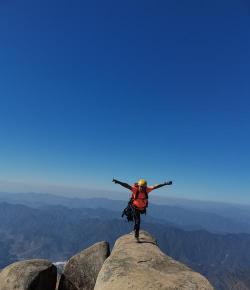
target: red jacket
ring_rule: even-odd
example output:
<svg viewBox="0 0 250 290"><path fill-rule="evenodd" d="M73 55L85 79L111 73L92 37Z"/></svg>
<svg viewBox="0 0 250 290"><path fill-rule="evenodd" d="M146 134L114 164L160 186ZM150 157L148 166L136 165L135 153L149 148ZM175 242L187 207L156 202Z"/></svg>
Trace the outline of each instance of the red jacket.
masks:
<svg viewBox="0 0 250 290"><path fill-rule="evenodd" d="M148 206L148 199L147 197L148 193L152 191L153 189L153 187L146 187L146 193L143 191L139 191L139 190L138 186L133 185L131 189L132 193L132 204L137 208L142 210L143 209Z"/></svg>

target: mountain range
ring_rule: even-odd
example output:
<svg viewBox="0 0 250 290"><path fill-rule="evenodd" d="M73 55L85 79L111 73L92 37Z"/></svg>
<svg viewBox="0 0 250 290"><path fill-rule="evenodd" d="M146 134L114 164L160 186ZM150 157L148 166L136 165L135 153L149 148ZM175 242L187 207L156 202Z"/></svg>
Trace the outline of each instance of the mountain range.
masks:
<svg viewBox="0 0 250 290"><path fill-rule="evenodd" d="M115 201L103 199L74 200L58 197L53 201L53 196L46 195L42 201L42 195L33 196L33 200L19 196L19 204L12 199L12 203L4 201L0 202L0 269L17 260L36 258L44 258L54 261L64 261L76 253L98 241L107 240L112 246L118 237L131 231L133 226L121 217L121 211L126 205L126 201ZM162 251L176 259L188 265L195 270L206 276L216 289L250 289L250 236L247 232L248 224L233 220L232 218L188 208L184 208L176 206L162 206L150 204L147 215L142 217L142 228L149 231L155 236ZM236 231L237 223L242 227L242 231ZM232 231L230 232L231 221L234 221ZM217 219L218 225L213 224Z"/></svg>
<svg viewBox="0 0 250 290"><path fill-rule="evenodd" d="M168 204L159 205L151 202L147 212L148 220L152 222L152 218L157 220L157 222L165 224L167 222L184 229L204 229L214 233L250 233L250 206L210 202L206 203L197 201L190 202L189 200L171 199ZM90 198L86 199L78 198L72 198L50 194L28 193L19 193L15 194L11 193L0 193L0 202L7 202L13 204L21 204L29 206L33 208L39 208L54 205L61 205L70 208L85 208L94 209L101 208L114 211L121 213L122 209L126 206L127 202L124 200L113 200L105 198ZM120 213L115 216L120 217Z"/></svg>

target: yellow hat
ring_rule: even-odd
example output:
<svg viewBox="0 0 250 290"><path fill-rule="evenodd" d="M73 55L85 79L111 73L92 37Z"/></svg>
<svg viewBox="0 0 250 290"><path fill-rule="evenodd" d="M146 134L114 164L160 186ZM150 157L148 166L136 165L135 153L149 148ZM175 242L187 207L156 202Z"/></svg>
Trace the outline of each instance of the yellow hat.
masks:
<svg viewBox="0 0 250 290"><path fill-rule="evenodd" d="M143 179L141 179L138 181L138 185L141 186L147 186L147 182Z"/></svg>

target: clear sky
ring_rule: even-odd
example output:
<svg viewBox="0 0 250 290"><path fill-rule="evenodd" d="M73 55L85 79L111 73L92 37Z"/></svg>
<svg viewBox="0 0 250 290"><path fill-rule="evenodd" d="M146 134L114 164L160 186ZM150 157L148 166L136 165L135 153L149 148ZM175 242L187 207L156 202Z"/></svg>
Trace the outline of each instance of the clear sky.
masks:
<svg viewBox="0 0 250 290"><path fill-rule="evenodd" d="M158 194L213 200L250 202L250 16L250 5L248 0L222 1L179 0L175 1L109 1L57 1L39 0L9 1L0 1L0 181L15 184L19 182L36 185L37 191L42 190L41 185L117 189L111 182L113 176L130 183L143 176L151 184L172 179L175 183L168 191L161 189Z"/></svg>

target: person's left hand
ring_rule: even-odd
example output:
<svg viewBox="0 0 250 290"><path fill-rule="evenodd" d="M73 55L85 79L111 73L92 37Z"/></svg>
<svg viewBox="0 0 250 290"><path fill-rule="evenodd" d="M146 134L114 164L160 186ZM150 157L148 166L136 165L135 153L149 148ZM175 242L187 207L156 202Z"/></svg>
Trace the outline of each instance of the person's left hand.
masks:
<svg viewBox="0 0 250 290"><path fill-rule="evenodd" d="M172 181L170 181L168 182L163 183L166 185L172 185Z"/></svg>

